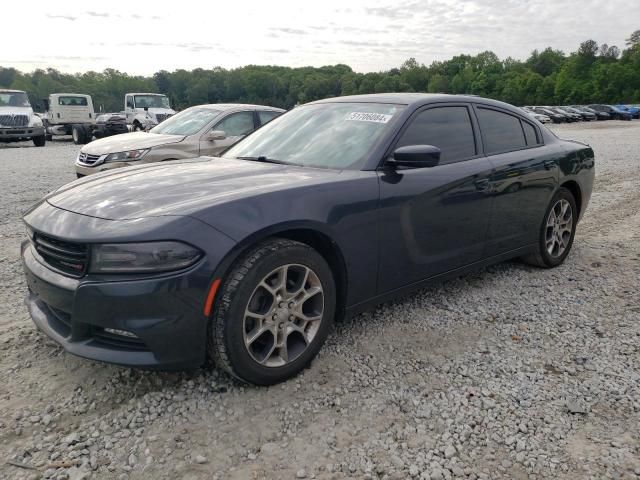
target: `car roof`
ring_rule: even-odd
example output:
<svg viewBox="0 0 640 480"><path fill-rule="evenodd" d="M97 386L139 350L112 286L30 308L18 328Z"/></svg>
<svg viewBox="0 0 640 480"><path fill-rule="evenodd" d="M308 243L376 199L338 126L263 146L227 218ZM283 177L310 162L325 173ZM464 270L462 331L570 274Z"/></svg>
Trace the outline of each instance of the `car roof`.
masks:
<svg viewBox="0 0 640 480"><path fill-rule="evenodd" d="M280 108L261 105L249 104L235 103L221 104L211 104L197 105L188 108L204 108L214 110L218 110L225 111L235 109L248 109L265 110L269 110L283 112L286 110Z"/></svg>
<svg viewBox="0 0 640 480"><path fill-rule="evenodd" d="M21 90L7 89L2 88L1 87L0 92L7 93L26 93L26 92Z"/></svg>
<svg viewBox="0 0 640 480"><path fill-rule="evenodd" d="M415 107L431 103L445 103L462 102L481 103L485 105L498 107L520 112L515 106L500 101L472 95L443 94L437 93L432 94L426 93L381 93L379 94L370 94L346 96L329 98L309 103L311 104L334 103L381 103L400 104Z"/></svg>
<svg viewBox="0 0 640 480"><path fill-rule="evenodd" d="M162 96L166 96L166 95L161 93L143 92L134 92L132 93L128 93L125 95L145 95Z"/></svg>

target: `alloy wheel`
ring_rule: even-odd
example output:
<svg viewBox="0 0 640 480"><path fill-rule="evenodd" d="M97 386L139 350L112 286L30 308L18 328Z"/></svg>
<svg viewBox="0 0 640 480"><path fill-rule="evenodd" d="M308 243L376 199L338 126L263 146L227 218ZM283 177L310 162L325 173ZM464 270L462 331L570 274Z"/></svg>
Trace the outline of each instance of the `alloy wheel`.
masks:
<svg viewBox="0 0 640 480"><path fill-rule="evenodd" d="M546 232L545 239L547 251L551 257L557 258L561 256L567 248L571 239L573 227L573 212L570 203L565 199L559 199L551 209L546 224Z"/></svg>
<svg viewBox="0 0 640 480"><path fill-rule="evenodd" d="M318 276L311 268L298 264L288 264L276 268L263 278L253 292L246 307L243 322L243 333L245 346L252 359L265 367L281 367L293 361L307 349L318 332L324 314L324 291Z"/></svg>

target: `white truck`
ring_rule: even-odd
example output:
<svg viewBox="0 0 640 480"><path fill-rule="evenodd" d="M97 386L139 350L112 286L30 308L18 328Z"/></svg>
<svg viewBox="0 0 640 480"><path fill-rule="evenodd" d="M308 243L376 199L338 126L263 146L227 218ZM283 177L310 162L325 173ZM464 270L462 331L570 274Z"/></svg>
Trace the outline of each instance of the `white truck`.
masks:
<svg viewBox="0 0 640 480"><path fill-rule="evenodd" d="M75 144L84 144L90 142L94 137L99 138L128 132L123 115L111 114L102 114L96 115L91 96L83 94L69 93L55 93L50 95L48 99L43 100L45 107L44 122L48 138L54 135L72 135Z"/></svg>
<svg viewBox="0 0 640 480"><path fill-rule="evenodd" d="M169 100L166 95L154 93L127 93L125 96L125 111L126 121L129 126L131 131L146 131L160 123L176 113L170 106Z"/></svg>
<svg viewBox="0 0 640 480"><path fill-rule="evenodd" d="M19 90L0 89L0 143L18 142L28 140L32 140L35 146L42 147L45 145L46 141L45 131L42 119L34 113L28 98L26 92Z"/></svg>

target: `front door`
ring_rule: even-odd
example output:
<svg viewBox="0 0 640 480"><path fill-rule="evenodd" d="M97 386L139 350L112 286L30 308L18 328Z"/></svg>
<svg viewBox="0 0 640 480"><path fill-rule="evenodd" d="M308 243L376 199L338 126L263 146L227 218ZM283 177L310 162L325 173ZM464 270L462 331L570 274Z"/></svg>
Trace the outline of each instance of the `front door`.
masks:
<svg viewBox="0 0 640 480"><path fill-rule="evenodd" d="M409 145L434 145L442 150L440 164L434 167L380 172L380 252L378 290L381 294L478 261L483 257L486 233L491 211L491 198L489 194L489 182L492 166L488 159L480 154L480 144L475 134L473 118L466 104L429 107L415 114L409 121L394 148Z"/></svg>
<svg viewBox="0 0 640 480"><path fill-rule="evenodd" d="M255 129L253 111L243 111L239 112L231 113L214 125L212 129L205 133L200 140L200 155L213 156L218 156L225 150L243 138ZM212 131L223 131L226 138L218 140L209 140L205 137Z"/></svg>

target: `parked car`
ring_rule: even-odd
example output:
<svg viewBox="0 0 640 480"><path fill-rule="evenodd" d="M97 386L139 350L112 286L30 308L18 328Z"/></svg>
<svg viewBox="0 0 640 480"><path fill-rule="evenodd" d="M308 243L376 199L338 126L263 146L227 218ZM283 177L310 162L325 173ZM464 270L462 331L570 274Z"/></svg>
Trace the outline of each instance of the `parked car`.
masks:
<svg viewBox="0 0 640 480"><path fill-rule="evenodd" d="M212 104L191 107L167 119L147 133L143 132L134 132L94 141L84 146L80 151L76 161L75 168L78 178L98 172L132 165L190 158L206 155L217 155L263 124L281 114L284 110L272 107L240 104Z"/></svg>
<svg viewBox="0 0 640 480"><path fill-rule="evenodd" d="M563 106L562 108L563 110L576 115L580 116L583 121L593 121L597 120L597 116L593 113L578 109L573 107L567 106Z"/></svg>
<svg viewBox="0 0 640 480"><path fill-rule="evenodd" d="M637 106L625 105L616 105L615 107L619 109L627 112L631 114L634 119L639 119L640 117L640 108L636 107Z"/></svg>
<svg viewBox="0 0 640 480"><path fill-rule="evenodd" d="M633 117L631 113L620 109L611 105L601 104L592 104L588 107L598 111L605 112L610 115L611 119L620 120L632 120Z"/></svg>
<svg viewBox="0 0 640 480"><path fill-rule="evenodd" d="M284 381L306 367L322 347L335 316L350 315L433 282L514 257L523 257L533 265L548 268L560 265L570 253L577 225L590 199L594 177L594 150L579 142L562 140L518 109L505 103L473 96L422 94L378 94L326 99L294 108L253 133L217 158L202 158L180 163L144 165L88 177L62 187L32 207L24 217L29 237L20 248L29 291L27 306L36 326L71 353L92 359L141 367L184 368L202 365L208 354L218 366L246 382L263 385ZM518 187L502 186L506 179L518 177Z"/></svg>
<svg viewBox="0 0 640 480"><path fill-rule="evenodd" d="M36 147L43 147L46 143L46 138L42 118L33 111L26 92L19 90L0 89L0 143L8 143L32 140Z"/></svg>
<svg viewBox="0 0 640 480"><path fill-rule="evenodd" d="M574 106L572 107L582 112L586 112L591 113L595 115L597 120L609 120L612 118L611 117L608 112L598 111L585 106Z"/></svg>
<svg viewBox="0 0 640 480"><path fill-rule="evenodd" d="M546 107L556 112L557 113L565 116L567 122L575 122L583 120L581 115L572 113L567 111L560 107L554 107L556 106L552 107Z"/></svg>
<svg viewBox="0 0 640 480"><path fill-rule="evenodd" d="M553 123L563 123L568 121L566 116L548 108L549 107L532 107L532 109L535 113L542 114L547 116L551 119Z"/></svg>
<svg viewBox="0 0 640 480"><path fill-rule="evenodd" d="M526 113L531 116L538 121L544 124L549 123L553 122L552 121L550 117L546 115L537 113L529 108L530 107L521 107L521 111L522 110Z"/></svg>
<svg viewBox="0 0 640 480"><path fill-rule="evenodd" d="M96 118L96 123L93 132L93 136L98 139L121 134L128 133L128 129L125 116L120 114L110 113L106 113L104 114L99 114Z"/></svg>

